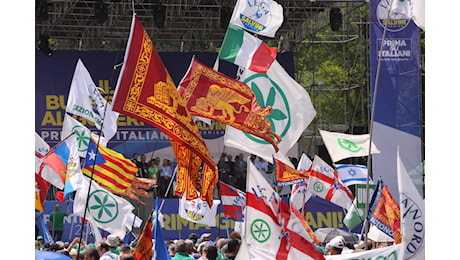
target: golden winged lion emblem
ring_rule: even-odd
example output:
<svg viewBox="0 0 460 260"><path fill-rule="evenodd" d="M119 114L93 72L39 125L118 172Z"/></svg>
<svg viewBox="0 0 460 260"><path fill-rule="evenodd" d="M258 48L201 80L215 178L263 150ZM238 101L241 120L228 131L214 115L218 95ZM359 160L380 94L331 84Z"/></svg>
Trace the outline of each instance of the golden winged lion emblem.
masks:
<svg viewBox="0 0 460 260"><path fill-rule="evenodd" d="M214 111L221 111L221 116L218 116L221 120L233 122L235 119L235 114L239 114L244 110L245 112L249 112L249 108L243 104L248 104L251 100L243 96L231 89L222 88L214 84L209 87L209 91L205 97L198 98L195 105L191 107L191 110L205 115L212 116L216 116ZM238 110L230 103L237 103L241 105Z"/></svg>

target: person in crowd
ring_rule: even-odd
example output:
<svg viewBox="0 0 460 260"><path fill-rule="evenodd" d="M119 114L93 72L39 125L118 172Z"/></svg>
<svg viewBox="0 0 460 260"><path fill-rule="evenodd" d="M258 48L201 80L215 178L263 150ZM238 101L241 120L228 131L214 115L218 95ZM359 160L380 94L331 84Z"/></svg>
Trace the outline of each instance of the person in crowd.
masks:
<svg viewBox="0 0 460 260"><path fill-rule="evenodd" d="M120 257L125 254L132 254L132 252L131 248L127 245L121 245L119 251L119 255Z"/></svg>
<svg viewBox="0 0 460 260"><path fill-rule="evenodd" d="M195 259L186 253L186 248L187 246L184 240L178 240L175 244L175 250L176 252L172 260L195 260Z"/></svg>
<svg viewBox="0 0 460 260"><path fill-rule="evenodd" d="M242 238L239 232L235 231L232 231L229 235L229 239L235 239L239 241L241 243Z"/></svg>
<svg viewBox="0 0 460 260"><path fill-rule="evenodd" d="M239 190L245 191L246 189L246 177L247 163L245 160L243 153L240 153L239 155L235 157L235 171L234 169L236 182L235 184L236 188L241 189Z"/></svg>
<svg viewBox="0 0 460 260"><path fill-rule="evenodd" d="M227 239L223 238L221 238L216 241L217 254L218 252L217 260L221 259L222 255L222 251L221 251L223 247L223 246L227 244Z"/></svg>
<svg viewBox="0 0 460 260"><path fill-rule="evenodd" d="M173 258L176 253L175 249L175 245L174 242L168 245L170 246L167 246L168 250L168 251L170 258Z"/></svg>
<svg viewBox="0 0 460 260"><path fill-rule="evenodd" d="M211 241L211 235L213 234L209 233L203 233L198 240L199 244L200 243L208 241Z"/></svg>
<svg viewBox="0 0 460 260"><path fill-rule="evenodd" d="M67 212L65 212L61 211L61 205L56 203L55 207L55 211L53 211L50 215L48 224L48 228L50 232L50 233L55 235L54 240L57 241L61 240L63 231L64 229L64 217L69 215L70 213L70 205L71 204L67 203Z"/></svg>
<svg viewBox="0 0 460 260"><path fill-rule="evenodd" d="M211 260L216 260L218 255L217 254L217 250L216 246L209 245L209 246L204 247L203 251L206 258L206 259Z"/></svg>
<svg viewBox="0 0 460 260"><path fill-rule="evenodd" d="M108 244L110 248L110 252L117 255L119 254L119 250L120 240L123 241L117 236L112 234L108 236L107 239L106 243Z"/></svg>
<svg viewBox="0 0 460 260"><path fill-rule="evenodd" d="M326 248L326 255L340 255L345 245L344 241L339 237L335 237L329 241L326 245L325 250Z"/></svg>
<svg viewBox="0 0 460 260"><path fill-rule="evenodd" d="M148 178L154 180L154 184L157 184L158 179L159 175L158 174L160 166L159 164L160 163L155 160L151 160L150 163L150 165L148 169Z"/></svg>
<svg viewBox="0 0 460 260"><path fill-rule="evenodd" d="M38 242L40 247L40 249L44 248L43 243L44 245L44 240L43 236L37 236L36 242Z"/></svg>
<svg viewBox="0 0 460 260"><path fill-rule="evenodd" d="M90 260L99 260L100 258L98 251L96 248L90 248L86 250L84 254L85 258L85 259Z"/></svg>
<svg viewBox="0 0 460 260"><path fill-rule="evenodd" d="M219 179L224 182L227 183L229 182L229 177L230 169L229 165L225 162L225 157L223 154L220 158L218 163L217 164L218 169Z"/></svg>
<svg viewBox="0 0 460 260"><path fill-rule="evenodd" d="M167 198L169 194L166 194L167 189L169 184L171 180L172 174L172 169L169 165L169 160L165 158L164 160L163 158L163 164L160 168L159 172L160 174L159 183L160 197L163 198Z"/></svg>
<svg viewBox="0 0 460 260"><path fill-rule="evenodd" d="M186 248L186 252L187 254L195 259L197 259L199 257L198 252L195 248L194 245L196 244L192 241L194 240L187 239L185 240Z"/></svg>
<svg viewBox="0 0 460 260"><path fill-rule="evenodd" d="M254 163L255 163L255 162L257 158L257 156L253 154L251 154L250 157L251 162Z"/></svg>
<svg viewBox="0 0 460 260"><path fill-rule="evenodd" d="M110 251L110 246L105 242L100 242L96 244L96 249L99 254L100 258L100 260L110 260L114 259L118 260L119 258L119 256L115 254Z"/></svg>
<svg viewBox="0 0 460 260"><path fill-rule="evenodd" d="M198 235L195 233L190 233L188 237L188 239L192 240L193 242L194 240L194 244L197 244L198 239Z"/></svg>
<svg viewBox="0 0 460 260"><path fill-rule="evenodd" d="M224 162L228 164L229 168L229 172L227 173L228 177L228 184L232 186L235 186L236 181L235 176L234 170L235 168L235 163L236 162L232 161L232 156L231 154L227 154L226 156L227 160Z"/></svg>
<svg viewBox="0 0 460 260"><path fill-rule="evenodd" d="M119 258L119 260L135 260L134 256L131 254L123 254L125 255L121 255Z"/></svg>
<svg viewBox="0 0 460 260"><path fill-rule="evenodd" d="M149 178L149 173L148 171L149 165L146 160L146 155L144 154L142 155L141 156L141 161L139 163L138 167L140 171L140 177L145 178Z"/></svg>
<svg viewBox="0 0 460 260"><path fill-rule="evenodd" d="M260 173L261 172L264 176L267 173L268 169L268 165L266 161L263 158L259 157L254 161L254 165Z"/></svg>

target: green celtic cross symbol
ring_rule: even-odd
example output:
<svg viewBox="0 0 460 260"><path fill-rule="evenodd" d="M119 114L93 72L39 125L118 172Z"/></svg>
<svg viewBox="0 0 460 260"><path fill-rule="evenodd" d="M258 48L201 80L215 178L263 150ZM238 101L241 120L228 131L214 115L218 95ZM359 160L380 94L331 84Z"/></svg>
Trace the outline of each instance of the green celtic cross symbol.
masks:
<svg viewBox="0 0 460 260"><path fill-rule="evenodd" d="M314 191L318 192L322 192L323 190L323 186L321 182L317 182L315 183L314 183L313 187Z"/></svg>
<svg viewBox="0 0 460 260"><path fill-rule="evenodd" d="M358 147L355 143L349 140L343 139L338 138L337 140L339 145L344 149L349 151L353 153L356 153L362 150L363 149L362 147Z"/></svg>
<svg viewBox="0 0 460 260"><path fill-rule="evenodd" d="M76 136L76 139L78 143L78 150L79 152L83 152L87 151L88 144L90 139L90 132L85 129L84 127L80 126L76 126L72 128L72 131L75 132ZM82 128L82 130L78 131L79 128Z"/></svg>
<svg viewBox="0 0 460 260"><path fill-rule="evenodd" d="M268 223L261 219L256 219L256 220L252 222L250 231L252 235L253 238L260 243L262 243L266 241L270 238L271 232L270 228L268 224Z"/></svg>
<svg viewBox="0 0 460 260"><path fill-rule="evenodd" d="M88 207L88 211L93 217L95 221L102 223L108 223L114 220L118 215L118 204L115 198L105 191L101 190L96 190L90 194L89 198Z"/></svg>

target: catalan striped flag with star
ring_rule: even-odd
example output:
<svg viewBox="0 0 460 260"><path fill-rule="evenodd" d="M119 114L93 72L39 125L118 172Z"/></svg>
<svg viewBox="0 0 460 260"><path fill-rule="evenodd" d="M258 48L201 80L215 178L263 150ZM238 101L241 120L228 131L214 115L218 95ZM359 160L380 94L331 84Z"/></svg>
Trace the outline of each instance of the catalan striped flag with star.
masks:
<svg viewBox="0 0 460 260"><path fill-rule="evenodd" d="M133 164L131 160L127 159L121 154L115 151L100 145L96 147L96 143L93 138L91 138L88 145L88 149L82 171L82 173L88 176L91 176L94 164L94 170L93 179L99 183L117 193L124 193L132 184L137 170L138 170L137 166Z"/></svg>

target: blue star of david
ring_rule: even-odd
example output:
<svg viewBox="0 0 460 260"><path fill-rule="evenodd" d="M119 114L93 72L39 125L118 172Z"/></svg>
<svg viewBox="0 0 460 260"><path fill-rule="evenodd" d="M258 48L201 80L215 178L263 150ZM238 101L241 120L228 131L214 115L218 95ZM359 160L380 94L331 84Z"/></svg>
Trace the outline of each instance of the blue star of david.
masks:
<svg viewBox="0 0 460 260"><path fill-rule="evenodd" d="M355 169L352 169L348 170L349 177L350 176L355 176L356 174L356 170Z"/></svg>

